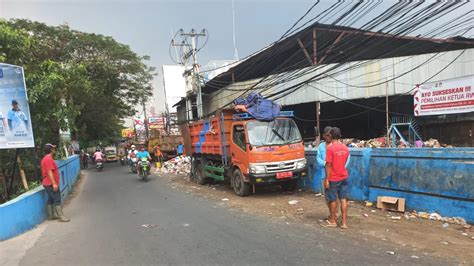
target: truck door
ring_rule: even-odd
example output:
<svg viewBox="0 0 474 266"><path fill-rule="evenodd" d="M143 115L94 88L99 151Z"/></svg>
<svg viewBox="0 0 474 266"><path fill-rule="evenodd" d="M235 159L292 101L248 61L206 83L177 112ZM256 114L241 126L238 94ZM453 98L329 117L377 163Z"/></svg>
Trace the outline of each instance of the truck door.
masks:
<svg viewBox="0 0 474 266"><path fill-rule="evenodd" d="M248 164L247 153L247 140L244 125L240 124L241 125L234 125L232 131L231 154L232 159L232 163L240 168L245 175L247 173L247 169L246 165Z"/></svg>

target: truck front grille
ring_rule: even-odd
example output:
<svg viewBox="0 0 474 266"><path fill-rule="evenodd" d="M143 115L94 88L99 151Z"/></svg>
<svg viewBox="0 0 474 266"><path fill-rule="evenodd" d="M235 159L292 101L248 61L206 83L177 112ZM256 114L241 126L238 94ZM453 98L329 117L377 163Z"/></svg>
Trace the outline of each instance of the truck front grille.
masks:
<svg viewBox="0 0 474 266"><path fill-rule="evenodd" d="M296 169L296 162L294 161L290 162L282 162L270 164L265 164L267 173L273 173L280 172L291 171Z"/></svg>

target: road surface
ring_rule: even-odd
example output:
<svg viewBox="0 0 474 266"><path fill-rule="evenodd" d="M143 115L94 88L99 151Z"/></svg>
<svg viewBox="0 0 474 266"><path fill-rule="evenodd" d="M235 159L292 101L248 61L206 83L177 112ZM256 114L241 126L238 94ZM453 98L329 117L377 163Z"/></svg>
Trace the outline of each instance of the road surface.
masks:
<svg viewBox="0 0 474 266"><path fill-rule="evenodd" d="M65 212L71 219L71 223L47 222L30 248L24 251L18 261L20 265L102 265L106 264L133 265L166 264L217 265L228 264L252 265L376 264L438 264L442 262L427 257L412 258L410 253L400 250L393 256L385 251L400 247L388 247L386 243L368 243L350 241L337 233L337 229L309 229L302 225L290 224L280 220L253 216L237 211L228 209L225 205L180 191L171 189L165 180L154 173L148 183L141 182L136 175L130 174L127 167L109 163L105 165L104 171L99 173L92 169L84 171L85 176L80 184L78 193L65 208ZM146 224L153 226L149 228L142 227ZM252 196L247 199L252 204Z"/></svg>

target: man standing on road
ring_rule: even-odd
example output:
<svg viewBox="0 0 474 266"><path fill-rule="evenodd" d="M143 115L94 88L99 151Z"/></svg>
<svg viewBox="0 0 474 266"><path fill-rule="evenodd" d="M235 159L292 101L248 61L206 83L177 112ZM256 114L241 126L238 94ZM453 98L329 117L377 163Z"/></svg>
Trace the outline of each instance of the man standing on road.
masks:
<svg viewBox="0 0 474 266"><path fill-rule="evenodd" d="M161 149L159 145L157 143L154 148L154 150L155 162L159 162L160 163L160 167L161 167L163 155L161 151Z"/></svg>
<svg viewBox="0 0 474 266"><path fill-rule="evenodd" d="M322 185L325 178L326 153L326 150L328 146L332 144L332 138L330 132L332 128L332 127L328 126L324 128L323 134L324 142L321 142L318 147L317 152L317 165L318 167L316 172L318 179L317 177L317 182L321 182L318 184Z"/></svg>
<svg viewBox="0 0 474 266"><path fill-rule="evenodd" d="M348 205L347 201L348 193L348 184L347 180L348 176L348 172L346 166L349 156L349 151L347 147L339 141L341 136L341 132L339 128L333 127L330 132L333 140L331 145L326 149L326 179L324 185L327 190L326 195L326 199L329 203L330 209L330 214L329 219L324 222L322 226L329 227L336 227L337 225L336 221L337 203L337 199L339 199L341 203L341 210L342 218L340 226L341 229L347 229L347 211Z"/></svg>
<svg viewBox="0 0 474 266"><path fill-rule="evenodd" d="M180 142L177 146L177 156L182 156L184 153L184 146L182 142Z"/></svg>
<svg viewBox="0 0 474 266"><path fill-rule="evenodd" d="M68 222L71 220L64 216L63 211L61 204L60 184L60 180L58 168L56 162L54 161L54 157L56 153L56 146L48 143L44 147L45 155L41 162L41 170L43 179L42 183L47 193L48 197L47 203L48 219L50 220L57 219L62 222Z"/></svg>

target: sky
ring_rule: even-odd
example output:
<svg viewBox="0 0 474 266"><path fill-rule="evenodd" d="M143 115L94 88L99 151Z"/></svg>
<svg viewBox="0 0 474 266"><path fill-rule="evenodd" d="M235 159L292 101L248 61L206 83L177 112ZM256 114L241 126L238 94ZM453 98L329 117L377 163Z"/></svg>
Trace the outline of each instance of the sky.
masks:
<svg viewBox="0 0 474 266"><path fill-rule="evenodd" d="M232 0L0 0L0 17L7 19L14 18L26 18L31 20L43 22L49 25L58 25L66 23L75 30L112 36L118 41L129 45L131 49L140 55L149 55L151 59L148 64L157 68L158 76L154 79L155 109L164 110L164 102L161 65L174 64L170 57L169 46L172 35L180 29L187 32L193 28L199 31L205 28L209 34L209 40L204 48L198 53L198 60L201 65L205 65L211 60L228 60L234 58L233 34L232 25ZM241 58L260 50L278 39L314 4L315 0L235 0L235 7L236 47ZM474 4L470 3L454 13L442 18L442 22L458 16L467 9L474 9ZM323 0L312 12L317 12L328 7L336 1L333 0ZM384 0L375 14L397 2L393 0ZM365 16L360 20L359 25L369 21L374 17ZM424 4L428 5L433 2L429 0ZM435 24L427 27L436 28Z"/></svg>
<svg viewBox="0 0 474 266"><path fill-rule="evenodd" d="M149 55L151 59L148 64L157 68L158 76L154 80L156 109L164 109L162 74L161 65L174 64L169 54L169 46L172 34L181 29L188 31L193 28L200 31L204 28L210 33L208 42L198 55L198 60L201 65L205 65L210 60L234 59L232 20L232 0L136 0L79 0L0 0L0 17L7 19L14 18L24 18L45 23L49 25L58 25L66 23L72 28L77 30L111 36L118 41L129 45L131 49L140 55ZM263 48L279 38L313 4L313 0L262 0L258 1L244 0L235 0L236 47L240 58L244 57Z"/></svg>

